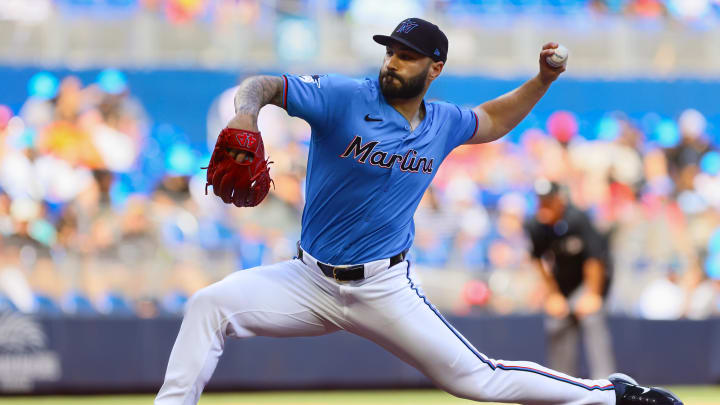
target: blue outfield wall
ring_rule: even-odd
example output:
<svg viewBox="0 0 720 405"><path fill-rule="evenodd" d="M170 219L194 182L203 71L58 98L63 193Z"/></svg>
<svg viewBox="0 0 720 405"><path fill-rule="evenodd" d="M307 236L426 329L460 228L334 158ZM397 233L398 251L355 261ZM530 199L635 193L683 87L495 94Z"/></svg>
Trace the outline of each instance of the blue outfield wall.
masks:
<svg viewBox="0 0 720 405"><path fill-rule="evenodd" d="M156 391L161 383L170 351L180 324L178 319L127 319L57 318L36 320L25 316L25 325L36 325L45 345L21 348L0 345L0 393L34 392L39 393ZM280 339L274 338L256 338L228 341L225 352L207 390L331 388L409 388L432 386L426 378L370 341L344 332L321 337ZM720 383L720 319L701 321L655 321L620 318L612 318L611 326L618 368L647 384L701 384ZM545 339L540 316L450 318L451 322L481 351L495 359L528 360L545 364ZM47 360L53 356L59 371L48 377L48 368L54 367Z"/></svg>

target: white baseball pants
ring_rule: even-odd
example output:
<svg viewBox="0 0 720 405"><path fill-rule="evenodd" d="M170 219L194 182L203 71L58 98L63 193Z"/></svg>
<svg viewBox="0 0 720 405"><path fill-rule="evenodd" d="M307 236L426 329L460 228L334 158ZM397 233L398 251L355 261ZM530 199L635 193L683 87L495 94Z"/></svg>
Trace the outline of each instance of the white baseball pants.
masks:
<svg viewBox="0 0 720 405"><path fill-rule="evenodd" d="M426 375L439 387L456 396L478 401L530 404L615 404L615 395L612 384L607 380L587 380L574 378L530 362L494 360L479 352L443 318L414 283L409 263L405 261L388 269L389 258L366 264L365 279L351 282L338 282L323 274L312 257L305 253L302 261L298 259L236 272L196 293L188 302L184 319L170 356L164 383L155 400L155 405L189 405L196 404L223 351L225 337L261 336L282 337L314 336L331 333L342 329L374 341Z"/></svg>

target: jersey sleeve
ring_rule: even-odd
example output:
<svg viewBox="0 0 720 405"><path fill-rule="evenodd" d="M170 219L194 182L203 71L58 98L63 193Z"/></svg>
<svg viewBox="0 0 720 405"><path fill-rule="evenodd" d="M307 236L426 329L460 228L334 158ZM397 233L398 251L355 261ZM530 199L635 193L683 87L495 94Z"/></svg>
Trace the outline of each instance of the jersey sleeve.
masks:
<svg viewBox="0 0 720 405"><path fill-rule="evenodd" d="M478 124L478 119L477 115L472 109L447 103L443 103L443 118L449 127L446 148L446 153L450 153L455 148L465 143L470 140L477 130Z"/></svg>
<svg viewBox="0 0 720 405"><path fill-rule="evenodd" d="M338 75L305 75L301 76L289 75L283 75L284 80L283 105L289 115L301 118L308 122L312 127L321 127L330 125L340 114L346 104L342 100L350 96L356 82L349 78Z"/></svg>

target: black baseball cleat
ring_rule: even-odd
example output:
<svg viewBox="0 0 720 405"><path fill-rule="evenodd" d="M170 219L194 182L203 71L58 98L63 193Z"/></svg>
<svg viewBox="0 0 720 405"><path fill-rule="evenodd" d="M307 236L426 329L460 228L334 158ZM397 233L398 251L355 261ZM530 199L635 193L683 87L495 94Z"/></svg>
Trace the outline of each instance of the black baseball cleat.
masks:
<svg viewBox="0 0 720 405"><path fill-rule="evenodd" d="M634 379L624 374L616 373L609 376L608 379L615 387L616 399L616 405L683 405L682 401L669 391L658 387L645 387L638 385Z"/></svg>

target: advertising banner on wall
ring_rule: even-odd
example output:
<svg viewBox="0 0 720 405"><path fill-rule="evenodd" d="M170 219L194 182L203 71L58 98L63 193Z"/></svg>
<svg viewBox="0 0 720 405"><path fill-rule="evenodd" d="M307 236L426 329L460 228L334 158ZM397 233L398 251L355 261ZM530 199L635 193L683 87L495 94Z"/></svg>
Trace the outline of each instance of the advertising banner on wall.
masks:
<svg viewBox="0 0 720 405"><path fill-rule="evenodd" d="M0 386L3 392L32 392L37 382L55 382L61 380L61 361L59 353L50 349L47 335L42 324L36 319L31 316L13 312L1 312L0 317Z"/></svg>

